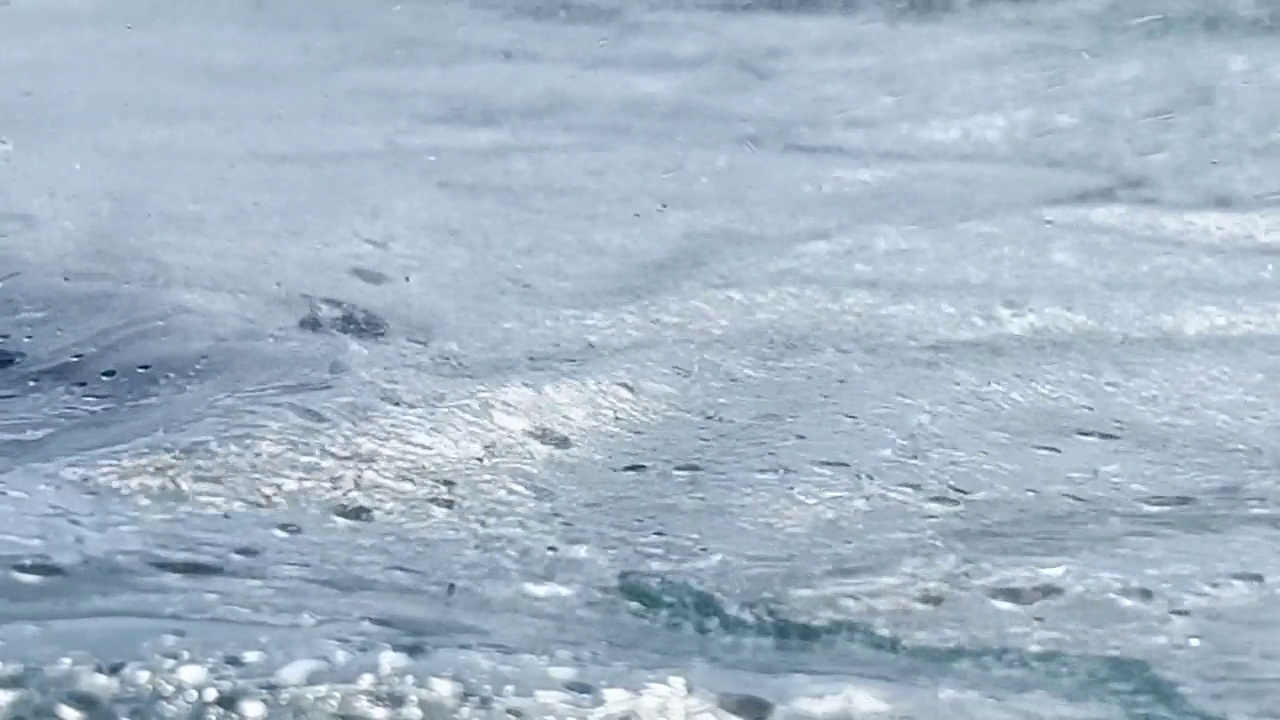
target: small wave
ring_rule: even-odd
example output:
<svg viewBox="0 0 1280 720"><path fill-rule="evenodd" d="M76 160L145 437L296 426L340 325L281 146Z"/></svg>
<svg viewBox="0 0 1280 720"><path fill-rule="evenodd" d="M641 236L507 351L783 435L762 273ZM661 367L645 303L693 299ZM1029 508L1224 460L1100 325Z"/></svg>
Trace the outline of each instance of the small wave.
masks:
<svg viewBox="0 0 1280 720"><path fill-rule="evenodd" d="M1127 718L1221 720L1219 716L1193 706L1174 683L1160 675L1149 662L1120 656L1084 655L1052 651L1035 651L1004 647L977 647L913 645L864 623L845 621L807 622L790 617L787 609L774 601L765 599L734 605L721 596L683 580L648 572L624 572L618 577L617 592L641 615L657 621L672 630L690 630L698 634L765 638L788 647L837 643L848 643L867 650L915 661L939 675L976 667L996 676L1010 672L1036 677L1046 689L1071 700L1104 701L1123 710Z"/></svg>

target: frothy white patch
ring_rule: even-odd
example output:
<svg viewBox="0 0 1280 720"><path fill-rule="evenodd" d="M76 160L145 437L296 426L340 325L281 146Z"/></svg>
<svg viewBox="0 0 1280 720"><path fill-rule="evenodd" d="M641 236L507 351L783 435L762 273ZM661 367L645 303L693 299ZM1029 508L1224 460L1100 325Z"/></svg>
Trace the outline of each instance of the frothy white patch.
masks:
<svg viewBox="0 0 1280 720"><path fill-rule="evenodd" d="M1142 206L1113 205L1087 208L1057 208L1051 213L1055 222L1069 222L1135 234L1157 235L1187 242L1214 244L1236 244L1266 246L1280 245L1280 210L1270 209L1243 211L1209 210L1190 210L1178 211Z"/></svg>
<svg viewBox="0 0 1280 720"><path fill-rule="evenodd" d="M549 460L580 460L594 455L608 437L658 418L670 403L669 389L657 384L594 379L557 381L538 386L519 384L476 386L470 394L450 399L416 395L400 386L400 404L381 404L376 412L346 408L342 420L323 424L276 421L230 439L162 450L126 451L89 465L66 468L63 475L82 481L101 483L127 494L144 495L157 491L179 490L198 505L216 509L279 505L301 495L310 500L340 499L389 510L419 500L445 508L473 493L517 502L531 495L519 480L522 473L537 473Z"/></svg>
<svg viewBox="0 0 1280 720"><path fill-rule="evenodd" d="M799 697L791 703L787 717L792 718L799 716L825 720L853 720L874 715L882 715L893 711L892 706L860 688L850 687L839 693L814 697Z"/></svg>
<svg viewBox="0 0 1280 720"><path fill-rule="evenodd" d="M1160 318L1160 327L1170 333L1188 336L1202 336L1207 335L1222 336L1261 335L1280 334L1280 305L1265 304L1257 307L1241 310L1232 310L1209 306L1183 309Z"/></svg>

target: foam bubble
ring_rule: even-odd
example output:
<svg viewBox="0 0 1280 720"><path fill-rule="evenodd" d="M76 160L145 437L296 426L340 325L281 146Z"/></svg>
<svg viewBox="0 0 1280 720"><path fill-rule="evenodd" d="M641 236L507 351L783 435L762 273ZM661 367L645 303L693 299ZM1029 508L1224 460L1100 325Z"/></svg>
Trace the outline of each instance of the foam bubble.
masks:
<svg viewBox="0 0 1280 720"><path fill-rule="evenodd" d="M1055 208L1052 214L1054 222L1090 225L1102 229L1131 233L1135 235L1155 235L1187 242L1221 245L1240 245L1264 247L1280 245L1280 210L1270 209L1235 211L1207 209L1189 210L1173 210L1151 207L1127 205L1106 205L1080 208Z"/></svg>

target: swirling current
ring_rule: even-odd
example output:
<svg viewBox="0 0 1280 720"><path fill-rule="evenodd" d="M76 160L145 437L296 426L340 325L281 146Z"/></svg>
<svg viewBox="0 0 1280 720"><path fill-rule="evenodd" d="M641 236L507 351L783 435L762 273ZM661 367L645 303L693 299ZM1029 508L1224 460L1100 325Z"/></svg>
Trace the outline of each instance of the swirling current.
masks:
<svg viewBox="0 0 1280 720"><path fill-rule="evenodd" d="M10 718L530 718L776 720L937 717L1204 720L1274 717L1280 511L1273 437L1280 420L1280 292L1273 266L1280 234L1280 6L1273 0L767 0L267 0L220 4L121 0L0 1L0 563L0 715Z"/></svg>

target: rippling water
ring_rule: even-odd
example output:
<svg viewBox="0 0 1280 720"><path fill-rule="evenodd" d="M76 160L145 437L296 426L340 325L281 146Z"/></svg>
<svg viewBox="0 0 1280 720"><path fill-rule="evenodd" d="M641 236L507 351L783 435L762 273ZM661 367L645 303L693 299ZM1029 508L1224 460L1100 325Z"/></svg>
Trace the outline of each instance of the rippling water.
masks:
<svg viewBox="0 0 1280 720"><path fill-rule="evenodd" d="M1167 3L795 0L367 2L271 0L213 5L124 0L10 0L0 6L0 548L0 706L8 717L104 717L1081 718L1266 718L1277 704L1277 502L1274 484L1280 301L1273 268L1280 237L1280 6L1271 0Z"/></svg>

